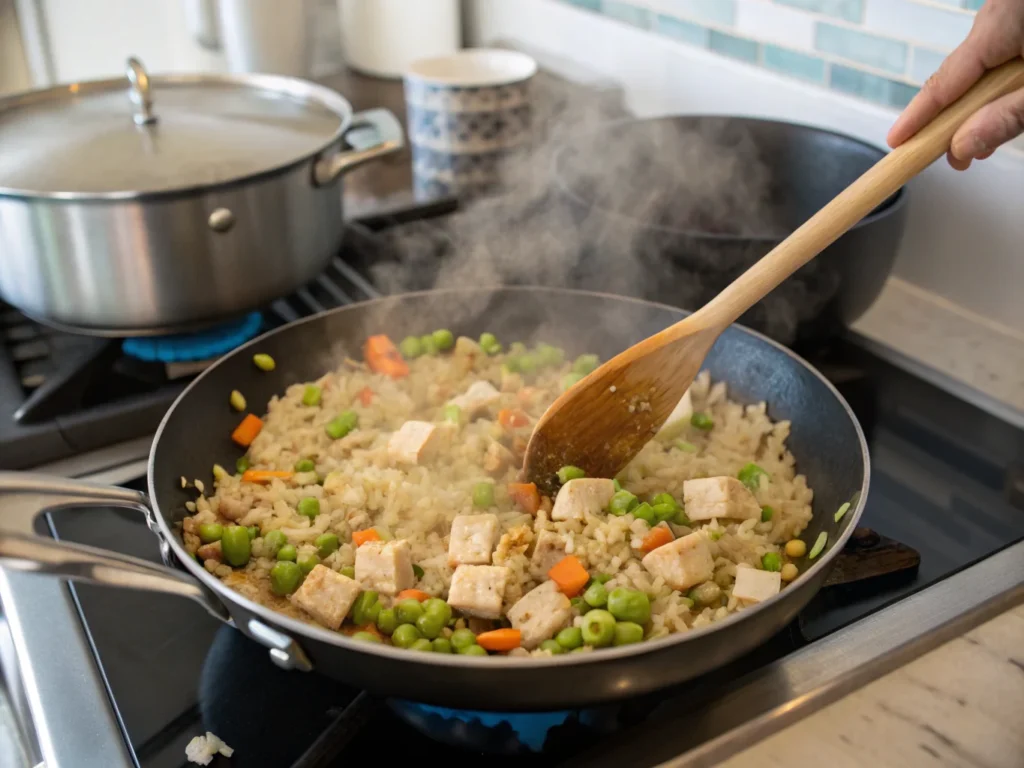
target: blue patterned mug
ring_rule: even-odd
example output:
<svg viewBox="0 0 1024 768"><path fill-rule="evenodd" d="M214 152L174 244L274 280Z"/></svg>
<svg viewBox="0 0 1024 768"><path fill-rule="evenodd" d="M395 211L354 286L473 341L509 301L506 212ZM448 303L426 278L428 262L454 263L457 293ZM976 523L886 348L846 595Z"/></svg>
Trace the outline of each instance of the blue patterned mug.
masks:
<svg viewBox="0 0 1024 768"><path fill-rule="evenodd" d="M412 148L414 180L417 194L425 196L456 194L463 196L478 194L497 188L501 183L502 167L529 144L531 131L530 82L537 69L536 61L524 54L508 50L468 49L452 55L415 61L404 76L409 141Z"/></svg>

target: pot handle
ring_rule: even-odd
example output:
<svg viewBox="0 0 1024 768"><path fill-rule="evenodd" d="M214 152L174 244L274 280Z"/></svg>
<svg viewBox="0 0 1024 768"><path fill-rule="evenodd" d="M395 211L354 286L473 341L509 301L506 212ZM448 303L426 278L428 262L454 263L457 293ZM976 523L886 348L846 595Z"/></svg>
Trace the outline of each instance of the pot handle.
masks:
<svg viewBox="0 0 1024 768"><path fill-rule="evenodd" d="M388 110L379 108L356 113L345 132L346 137L355 130L370 128L375 129L379 140L370 146L359 147L341 152L328 158L322 158L316 161L313 171L314 186L325 186L334 182L345 173L368 162L400 151L405 145L403 129L397 117Z"/></svg>

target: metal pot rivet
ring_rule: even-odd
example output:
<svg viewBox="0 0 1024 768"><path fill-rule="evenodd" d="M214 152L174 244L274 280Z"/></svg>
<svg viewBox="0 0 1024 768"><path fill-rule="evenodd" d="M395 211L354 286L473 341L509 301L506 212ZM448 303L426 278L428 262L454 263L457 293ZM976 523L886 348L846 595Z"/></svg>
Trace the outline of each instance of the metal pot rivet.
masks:
<svg viewBox="0 0 1024 768"><path fill-rule="evenodd" d="M216 232L226 232L235 224L235 218L233 213L227 208L218 208L211 213L208 219L208 224L211 229Z"/></svg>

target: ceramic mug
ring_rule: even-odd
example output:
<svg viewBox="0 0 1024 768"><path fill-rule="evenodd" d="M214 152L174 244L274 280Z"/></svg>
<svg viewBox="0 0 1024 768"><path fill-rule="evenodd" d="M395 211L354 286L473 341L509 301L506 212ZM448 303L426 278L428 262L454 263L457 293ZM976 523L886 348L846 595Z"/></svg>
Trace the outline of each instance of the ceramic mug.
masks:
<svg viewBox="0 0 1024 768"><path fill-rule="evenodd" d="M445 56L420 60L413 63L404 76L409 141L412 149L415 189L419 196L450 195L470 196L493 190L500 186L503 170L529 144L531 132L530 82L537 69L536 61L524 54L506 50L472 49Z"/></svg>

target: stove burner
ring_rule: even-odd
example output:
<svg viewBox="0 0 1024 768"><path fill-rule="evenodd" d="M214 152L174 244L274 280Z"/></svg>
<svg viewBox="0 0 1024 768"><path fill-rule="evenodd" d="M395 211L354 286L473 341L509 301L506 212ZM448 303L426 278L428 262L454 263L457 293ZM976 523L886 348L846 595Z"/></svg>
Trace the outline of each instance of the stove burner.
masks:
<svg viewBox="0 0 1024 768"><path fill-rule="evenodd" d="M125 354L147 362L177 363L210 360L223 355L257 335L262 325L262 315L258 312L254 312L240 319L197 333L125 339L121 347Z"/></svg>

